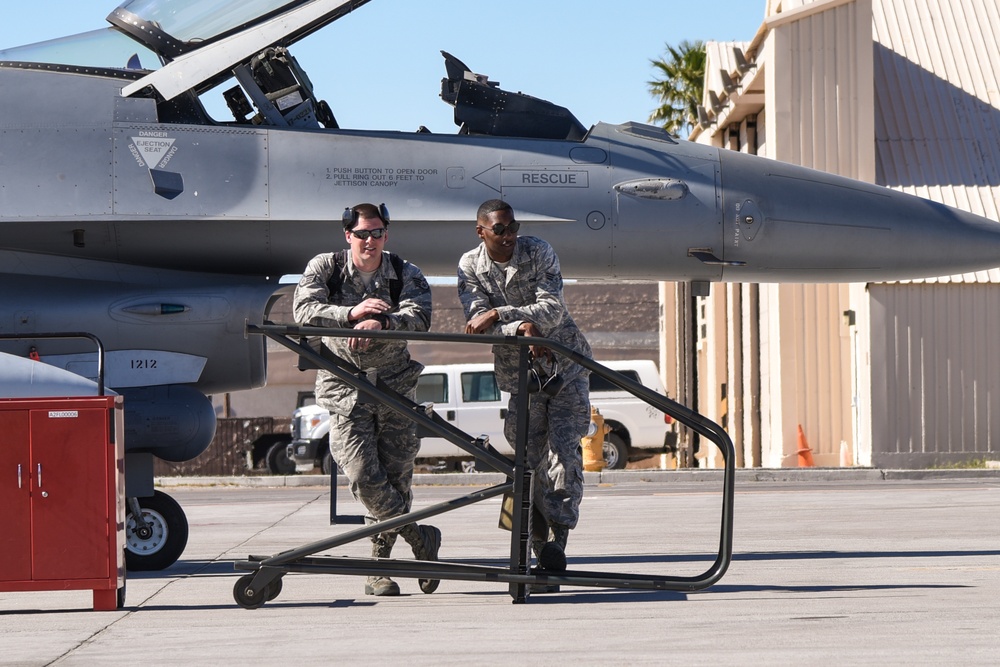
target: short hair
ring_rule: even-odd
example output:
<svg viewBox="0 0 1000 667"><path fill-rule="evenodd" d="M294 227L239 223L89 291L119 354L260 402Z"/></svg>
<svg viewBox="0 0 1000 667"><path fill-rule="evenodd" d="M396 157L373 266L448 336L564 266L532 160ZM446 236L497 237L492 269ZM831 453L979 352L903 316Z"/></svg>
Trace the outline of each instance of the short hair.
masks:
<svg viewBox="0 0 1000 667"><path fill-rule="evenodd" d="M481 204L477 213L477 221L484 220L492 213L499 211L508 210L513 214L513 209L508 203L500 199L490 199Z"/></svg>
<svg viewBox="0 0 1000 667"><path fill-rule="evenodd" d="M369 203L362 203L350 208L345 209L342 220L345 231L349 231L355 227L361 218L375 218L380 219L385 227L389 227L389 218L388 211L384 203L379 206Z"/></svg>

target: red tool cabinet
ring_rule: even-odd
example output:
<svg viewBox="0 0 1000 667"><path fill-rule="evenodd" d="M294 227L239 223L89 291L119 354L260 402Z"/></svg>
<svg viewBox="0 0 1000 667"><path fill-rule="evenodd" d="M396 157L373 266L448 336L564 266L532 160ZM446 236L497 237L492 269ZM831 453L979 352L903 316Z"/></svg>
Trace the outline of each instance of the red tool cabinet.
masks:
<svg viewBox="0 0 1000 667"><path fill-rule="evenodd" d="M73 590L92 589L94 610L114 610L124 605L125 577L124 554L124 458L122 397L118 396L60 398L0 399L0 584L0 591Z"/></svg>

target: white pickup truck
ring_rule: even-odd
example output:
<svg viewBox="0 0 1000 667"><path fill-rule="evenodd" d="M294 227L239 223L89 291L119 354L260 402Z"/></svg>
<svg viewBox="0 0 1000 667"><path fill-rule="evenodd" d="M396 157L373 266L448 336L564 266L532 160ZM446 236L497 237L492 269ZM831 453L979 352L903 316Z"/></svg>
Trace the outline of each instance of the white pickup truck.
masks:
<svg viewBox="0 0 1000 667"><path fill-rule="evenodd" d="M512 449L503 434L503 419L507 410L509 395L498 390L492 363L427 366L420 377L416 392L416 403L432 402L437 414L471 436L488 435L491 445L502 453L513 454ZM643 450L663 451L674 447L675 438L670 419L658 410L592 373L590 399L611 429L604 439L604 456L607 469L623 469L631 456ZM288 448L288 455L299 472L306 472L317 466L329 474L332 465L327 444L329 429L329 414L317 405L307 405L295 411L292 421L292 441ZM647 359L599 362L660 394L665 392L654 362ZM444 438L427 437L422 439L419 458L471 460L471 456Z"/></svg>

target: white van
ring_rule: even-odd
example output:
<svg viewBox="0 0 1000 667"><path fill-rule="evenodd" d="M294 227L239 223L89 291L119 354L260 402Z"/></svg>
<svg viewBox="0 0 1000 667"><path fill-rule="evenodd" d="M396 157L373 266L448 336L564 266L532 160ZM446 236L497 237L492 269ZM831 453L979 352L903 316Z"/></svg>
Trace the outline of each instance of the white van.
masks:
<svg viewBox="0 0 1000 667"><path fill-rule="evenodd" d="M416 403L432 402L440 416L471 436L488 435L492 446L502 453L514 454L503 433L503 422L507 411L509 394L497 388L492 363L431 366L426 367L419 381L416 394ZM661 412L625 391L619 389L600 376L592 374L590 400L600 411L611 431L605 438L605 459L607 468L624 468L631 451L643 449L662 450L666 444L670 421ZM661 394L665 393L654 363L648 360L626 360L600 363ZM420 457L455 457L468 456L465 452L444 438L422 438Z"/></svg>
<svg viewBox="0 0 1000 667"><path fill-rule="evenodd" d="M492 446L502 453L514 454L502 432L510 395L497 387L492 363L427 366L421 375L416 391L416 403L433 403L435 412L442 418L471 436L488 435ZM670 417L595 374L591 374L591 403L599 409L611 431L605 437L604 452L606 468L624 468L630 456L645 450L663 451L672 448L675 439ZM288 446L288 456L295 461L298 472L307 471L319 464L327 474L331 467L327 444L329 426L328 413L312 404L295 411L292 423L293 442ZM648 359L598 362L664 396L665 392L654 362ZM426 437L421 440L420 458L441 459L472 459L468 453L444 438Z"/></svg>

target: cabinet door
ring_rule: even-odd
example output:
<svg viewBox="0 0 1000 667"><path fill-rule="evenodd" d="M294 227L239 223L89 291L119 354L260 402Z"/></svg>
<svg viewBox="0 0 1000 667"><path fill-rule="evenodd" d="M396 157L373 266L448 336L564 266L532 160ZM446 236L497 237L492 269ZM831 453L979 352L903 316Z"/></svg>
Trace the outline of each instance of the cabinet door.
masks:
<svg viewBox="0 0 1000 667"><path fill-rule="evenodd" d="M0 550L4 565L0 569L0 581L22 581L31 579L30 544L30 525L29 420L27 411L0 411L0 509Z"/></svg>
<svg viewBox="0 0 1000 667"><path fill-rule="evenodd" d="M109 417L106 409L87 408L66 410L33 410L31 414L32 488L31 535L34 580L59 579L99 578L109 577L108 462L112 449L108 442Z"/></svg>

